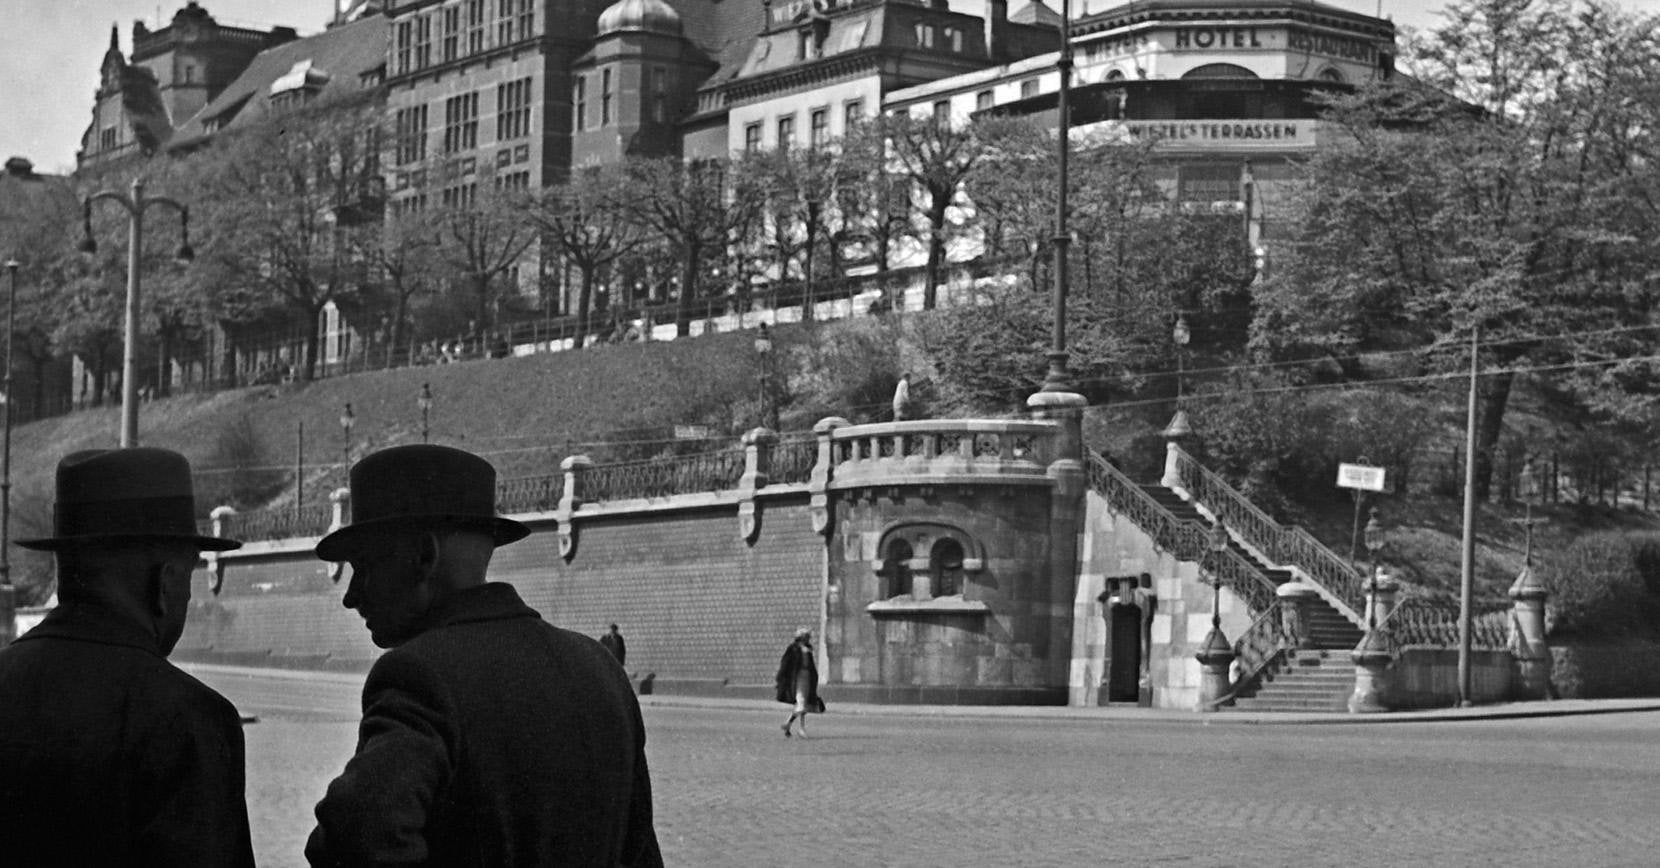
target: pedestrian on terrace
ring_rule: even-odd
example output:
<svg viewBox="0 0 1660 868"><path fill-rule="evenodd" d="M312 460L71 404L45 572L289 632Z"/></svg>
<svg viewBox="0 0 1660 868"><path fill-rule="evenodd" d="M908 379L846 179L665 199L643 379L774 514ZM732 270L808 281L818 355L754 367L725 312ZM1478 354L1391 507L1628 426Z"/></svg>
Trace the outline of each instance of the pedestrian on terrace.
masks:
<svg viewBox="0 0 1660 868"><path fill-rule="evenodd" d="M612 655L617 661L619 665L624 665L626 657L626 644L617 624L611 623L607 632L600 637L599 641Z"/></svg>
<svg viewBox="0 0 1660 868"><path fill-rule="evenodd" d="M776 677L776 701L794 705L792 713L782 728L785 738L792 736L792 727L799 721L800 736L807 737L805 723L808 712L823 713L826 705L817 693L818 678L811 638L811 631L803 626L796 631L795 638L785 650Z"/></svg>
<svg viewBox="0 0 1660 868"><path fill-rule="evenodd" d="M529 529L495 513L496 472L486 460L463 450L421 443L371 453L350 470L353 523L327 536L315 547L319 558L353 567L343 604L361 613L373 643L386 650L367 675L357 750L316 807L317 824L305 849L312 865L571 866L662 866L654 829L643 720L627 675L593 638L552 626L522 600L514 586L485 578L495 548L524 539Z"/></svg>
<svg viewBox="0 0 1660 868"><path fill-rule="evenodd" d="M17 541L19 545L56 554L59 604L33 629L0 652L0 830L3 864L33 866L250 866L254 865L245 795L245 748L240 716L231 702L166 660L181 637L191 597L191 578L201 552L235 549L241 543L198 533L189 463L182 455L162 448L77 451L57 466L53 537Z"/></svg>

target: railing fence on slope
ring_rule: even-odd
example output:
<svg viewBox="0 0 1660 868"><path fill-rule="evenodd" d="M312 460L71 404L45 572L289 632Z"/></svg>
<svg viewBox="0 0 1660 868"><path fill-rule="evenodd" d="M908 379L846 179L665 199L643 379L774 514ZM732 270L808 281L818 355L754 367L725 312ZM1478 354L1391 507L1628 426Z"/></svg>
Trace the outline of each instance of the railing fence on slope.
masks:
<svg viewBox="0 0 1660 868"><path fill-rule="evenodd" d="M745 457L741 448L720 451L609 464L597 464L577 469L579 491L584 501L606 501L669 496L682 493L736 489L744 471Z"/></svg>

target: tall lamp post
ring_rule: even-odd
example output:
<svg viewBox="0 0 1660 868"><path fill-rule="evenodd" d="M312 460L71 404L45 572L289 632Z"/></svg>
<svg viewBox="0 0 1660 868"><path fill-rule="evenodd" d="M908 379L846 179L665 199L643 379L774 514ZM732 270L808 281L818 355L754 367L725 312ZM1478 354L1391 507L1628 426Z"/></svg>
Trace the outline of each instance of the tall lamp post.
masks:
<svg viewBox="0 0 1660 868"><path fill-rule="evenodd" d="M761 425L777 429L777 422L773 417L769 385L770 363L773 345L767 323L759 323L757 334L754 340L754 347L759 358L758 377L758 400L760 407Z"/></svg>
<svg viewBox="0 0 1660 868"><path fill-rule="evenodd" d="M1176 410L1165 432L1165 437L1173 439L1191 433L1191 426L1183 406L1185 371L1185 349L1191 339L1191 331L1183 313L1178 313L1178 318L1172 330L1172 339L1175 349L1177 364L1177 393Z"/></svg>
<svg viewBox="0 0 1660 868"><path fill-rule="evenodd" d="M421 414L421 434L423 443L429 442L429 416L433 403L433 397L430 387L430 383L423 383L422 389L417 401Z"/></svg>
<svg viewBox="0 0 1660 868"><path fill-rule="evenodd" d="M11 474L11 443L13 420L13 351L17 278L20 263L14 258L10 258L4 263L9 279L4 377L3 381L4 429L3 444L0 448L0 643L10 643L15 629L15 592L11 580L9 557Z"/></svg>
<svg viewBox="0 0 1660 868"><path fill-rule="evenodd" d="M1466 464L1464 485L1458 658L1457 671L1459 706L1473 706L1473 693L1471 659L1472 643L1472 614L1475 561L1476 505L1475 501L1477 422L1479 371L1479 325L1472 327L1467 407L1465 457Z"/></svg>
<svg viewBox="0 0 1660 868"><path fill-rule="evenodd" d="M1369 581L1369 603L1367 609L1368 630L1375 629L1377 617L1378 581L1381 570L1380 557L1385 543L1383 526L1380 521L1377 508L1373 507L1370 511L1369 518L1364 528L1364 545L1368 553L1371 567L1371 575Z"/></svg>
<svg viewBox="0 0 1660 868"><path fill-rule="evenodd" d="M167 205L181 214L181 244L175 256L180 262L187 263L195 258L189 242L189 208L171 198L145 195L143 179L137 177L131 182L130 195L111 190L101 190L90 195L83 203L83 225L84 239L80 247L81 251L88 254L96 253L96 244L91 235L91 216L93 204L101 200L113 201L123 207L129 215L128 271L124 333L121 422L119 445L123 448L137 446L137 397L136 364L137 327L141 289L141 264L143 240L143 215L152 205Z"/></svg>
<svg viewBox="0 0 1660 868"><path fill-rule="evenodd" d="M342 472L344 477L349 481L350 458L353 432L355 425L355 416L350 402L347 402L339 419L339 423L343 434L343 453ZM343 480L342 487L346 486L348 482Z"/></svg>
<svg viewBox="0 0 1660 868"><path fill-rule="evenodd" d="M1067 205L1070 119L1069 104L1070 76L1073 65L1073 56L1070 35L1070 0L1062 0L1060 27L1061 43L1056 65L1059 77L1057 101L1057 179L1055 233L1052 240L1054 248L1054 282L1053 286L1052 343L1048 353L1049 367L1041 390L1045 392L1069 392L1067 367L1069 356L1066 340L1066 309L1069 280L1068 275L1070 238Z"/></svg>

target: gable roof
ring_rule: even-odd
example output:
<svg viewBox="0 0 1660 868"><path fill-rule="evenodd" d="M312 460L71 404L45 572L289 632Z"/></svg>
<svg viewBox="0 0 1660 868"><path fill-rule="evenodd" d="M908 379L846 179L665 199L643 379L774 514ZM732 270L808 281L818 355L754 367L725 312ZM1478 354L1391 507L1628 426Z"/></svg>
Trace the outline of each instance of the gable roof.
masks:
<svg viewBox="0 0 1660 868"><path fill-rule="evenodd" d="M370 14L313 35L267 49L255 57L246 70L191 119L181 126L175 137L173 147L187 147L204 141L220 130L259 121L276 111L271 104L273 97L293 89L308 89L322 100L378 86L385 63L387 20L382 14Z"/></svg>

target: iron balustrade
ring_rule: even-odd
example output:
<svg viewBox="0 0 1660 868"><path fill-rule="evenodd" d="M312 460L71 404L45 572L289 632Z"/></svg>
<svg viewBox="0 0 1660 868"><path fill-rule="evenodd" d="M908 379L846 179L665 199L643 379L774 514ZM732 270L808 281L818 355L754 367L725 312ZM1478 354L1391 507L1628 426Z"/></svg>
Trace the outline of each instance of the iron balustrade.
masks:
<svg viewBox="0 0 1660 868"><path fill-rule="evenodd" d="M724 491L737 489L745 467L745 457L741 448L722 451L582 467L577 470L577 489L583 502L609 501L661 497L698 492Z"/></svg>
<svg viewBox="0 0 1660 868"><path fill-rule="evenodd" d="M235 513L225 517L222 532L225 537L246 542L259 542L319 536L327 532L332 524L334 511L331 504L304 505L297 510L291 506L278 507Z"/></svg>
<svg viewBox="0 0 1660 868"><path fill-rule="evenodd" d="M786 434L772 447L768 477L768 484L806 484L817 461L817 438L810 434L804 436L800 434Z"/></svg>
<svg viewBox="0 0 1660 868"><path fill-rule="evenodd" d="M563 492L563 474L546 474L541 475L511 478L498 482L496 501L497 511L504 514L539 512L551 512L557 508Z"/></svg>
<svg viewBox="0 0 1660 868"><path fill-rule="evenodd" d="M1295 565L1313 582L1341 600L1355 612L1363 612L1365 603L1365 582L1359 571L1302 528L1282 526L1254 505L1218 475L1206 468L1179 447L1173 447L1179 479L1190 495L1209 509L1243 540L1260 551L1275 565Z"/></svg>
<svg viewBox="0 0 1660 868"><path fill-rule="evenodd" d="M1416 647L1455 648L1459 646L1458 607L1455 603L1408 596L1401 601L1379 625L1395 648ZM1471 644L1474 649L1498 650L1508 646L1509 607L1490 606L1473 614L1471 620Z"/></svg>

